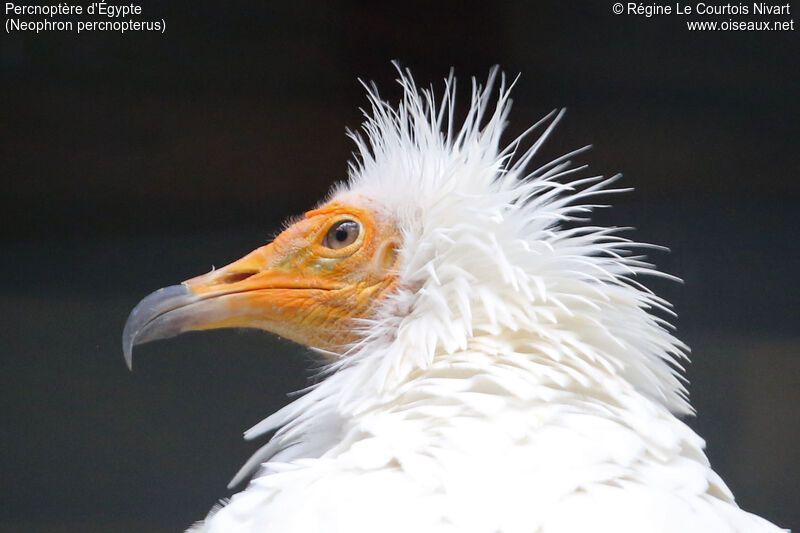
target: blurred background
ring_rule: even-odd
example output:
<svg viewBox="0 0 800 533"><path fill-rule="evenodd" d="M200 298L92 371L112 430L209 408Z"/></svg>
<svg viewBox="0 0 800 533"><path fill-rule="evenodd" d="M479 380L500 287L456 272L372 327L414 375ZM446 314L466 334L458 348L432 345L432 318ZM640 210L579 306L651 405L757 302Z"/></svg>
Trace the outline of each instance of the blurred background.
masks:
<svg viewBox="0 0 800 533"><path fill-rule="evenodd" d="M244 443L241 432L289 401L287 394L305 385L311 357L302 349L258 331L218 331L192 334L138 348L133 374L124 365L119 339L128 312L145 294L220 266L267 242L285 218L313 206L344 173L352 147L344 128L358 128L365 96L356 79L376 80L387 99L399 96L391 58L411 68L419 84L440 87L451 65L459 79L483 78L494 63L519 79L508 138L556 107L566 106L569 112L539 160L591 143L595 148L581 158L600 173L624 172L623 185L636 188L596 215L601 223L636 226L636 239L667 245L673 252L651 255L661 268L686 280L684 284L652 281L649 285L676 304L678 335L693 347L689 389L699 416L687 421L707 439L709 458L745 507L785 527L799 528L800 342L797 283L800 188L798 155L798 41L796 32L689 32L682 17L614 16L610 2L568 3L440 1L381 4L350 2L198 2L142 2L142 20L165 19L166 33L11 33L0 39L0 329L0 530L10 532L179 531L206 515L238 468L263 441Z"/></svg>

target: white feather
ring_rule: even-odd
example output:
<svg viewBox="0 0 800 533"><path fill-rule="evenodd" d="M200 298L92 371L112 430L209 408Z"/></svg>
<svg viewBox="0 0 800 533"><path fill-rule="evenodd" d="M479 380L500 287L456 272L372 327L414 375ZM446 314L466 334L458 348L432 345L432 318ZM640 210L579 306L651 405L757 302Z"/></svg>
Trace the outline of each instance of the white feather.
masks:
<svg viewBox="0 0 800 533"><path fill-rule="evenodd" d="M618 229L579 225L616 178L579 178L569 162L582 148L529 172L527 167L564 114L553 112L530 130L545 129L526 151L521 138L504 147L500 143L509 108L509 88L501 77L498 96L493 99L494 70L485 89L473 82L469 111L459 127L454 118L455 81L448 77L440 104L430 90L418 91L409 73L401 71L402 100L396 108L381 100L375 87L367 86L370 103L362 135L351 133L357 149L347 184L337 188L330 199L372 208L401 231L399 288L362 327L364 337L327 369L326 380L246 433L248 439L278 428L272 440L253 457L234 483L264 464L249 486L192 530L208 532L305 531L560 532L596 531L633 532L678 531L684 533L777 531L776 527L737 508L727 487L708 465L702 440L674 415L692 413L678 369L687 349L654 312L669 311L669 304L643 287L642 276L659 274L637 254L649 247L617 236Z"/></svg>

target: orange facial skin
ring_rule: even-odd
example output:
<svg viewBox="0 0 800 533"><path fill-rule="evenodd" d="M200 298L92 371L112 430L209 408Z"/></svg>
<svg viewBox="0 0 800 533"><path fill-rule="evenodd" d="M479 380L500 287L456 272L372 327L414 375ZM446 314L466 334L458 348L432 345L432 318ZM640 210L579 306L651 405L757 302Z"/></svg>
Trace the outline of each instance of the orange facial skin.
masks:
<svg viewBox="0 0 800 533"><path fill-rule="evenodd" d="M331 203L319 209L307 212L304 218L285 230L271 243L222 268L182 283L201 301L190 329L199 330L232 327L247 327L263 329L305 345L336 353L358 338L356 319L369 317L375 306L396 284L396 251L400 244L399 234L388 222L379 219L368 209ZM326 246L326 235L344 221L355 221L360 227L354 242L337 249Z"/></svg>

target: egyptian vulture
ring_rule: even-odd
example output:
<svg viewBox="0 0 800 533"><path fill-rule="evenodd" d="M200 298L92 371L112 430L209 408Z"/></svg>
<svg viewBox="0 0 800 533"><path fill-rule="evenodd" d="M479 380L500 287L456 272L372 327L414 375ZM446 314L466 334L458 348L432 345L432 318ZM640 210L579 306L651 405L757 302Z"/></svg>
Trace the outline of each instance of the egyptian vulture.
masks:
<svg viewBox="0 0 800 533"><path fill-rule="evenodd" d="M321 379L303 395L244 433L249 440L276 429L273 437L245 465L232 484L253 476L247 487L217 507L189 531L211 533L309 532L642 533L777 532L781 529L741 509L704 454L704 441L678 417L693 413L679 372L688 350L671 332L668 303L641 285L646 276L665 276L641 257L646 245L620 237L618 229L593 225L586 219L600 196L620 190L611 187L617 178L588 177L569 161L582 149L537 166L532 160L564 114L552 112L507 146L501 140L510 104L508 85L503 77L494 92L495 70L484 87L473 81L468 112L460 120L455 113L456 84L451 74L441 96L418 88L408 72L400 71L401 101L395 107L382 99L373 85L366 85L370 104L361 133L350 133L357 148L345 182L268 244L225 267L153 293L132 310L123 334L124 354L130 366L133 346L190 330L241 327L264 329L318 351L326 360ZM534 131L539 137L524 147Z"/></svg>

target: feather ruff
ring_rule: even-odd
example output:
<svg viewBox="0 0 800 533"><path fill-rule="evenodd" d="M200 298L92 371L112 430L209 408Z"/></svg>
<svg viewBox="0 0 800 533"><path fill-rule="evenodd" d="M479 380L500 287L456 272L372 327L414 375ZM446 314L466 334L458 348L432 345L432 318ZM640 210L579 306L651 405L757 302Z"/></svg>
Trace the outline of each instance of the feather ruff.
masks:
<svg viewBox="0 0 800 533"><path fill-rule="evenodd" d="M671 333L669 304L642 286L642 276L664 276L640 256L649 246L619 236L620 228L597 227L585 220L600 196L620 191L612 186L618 178L582 177L586 167L570 163L582 148L533 169L534 156L564 115L554 111L508 145L502 144L511 87L502 76L495 96L496 69L484 88L473 81L469 109L463 121L455 118L456 83L447 77L443 97L437 102L433 90L418 90L409 72L399 71L403 97L396 107L382 100L374 86L366 85L370 105L361 134L350 133L357 146L348 181L334 189L329 200L368 207L394 224L404 238L399 256L399 289L380 305L374 317L359 324L361 338L324 369L321 380L298 399L246 432L248 440L277 430L234 479L234 485L261 468L248 487L196 527L196 531L446 531L563 533L578 531L779 531L766 521L738 509L728 488L709 466L702 439L675 416L692 413L679 372L688 349ZM540 135L525 149L522 145L538 130Z"/></svg>

